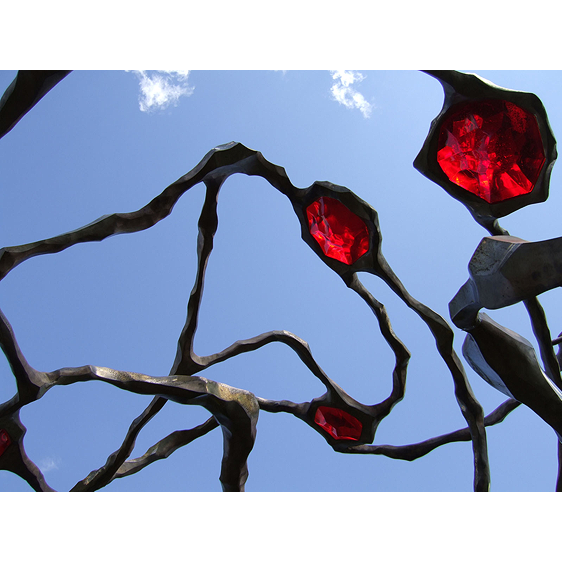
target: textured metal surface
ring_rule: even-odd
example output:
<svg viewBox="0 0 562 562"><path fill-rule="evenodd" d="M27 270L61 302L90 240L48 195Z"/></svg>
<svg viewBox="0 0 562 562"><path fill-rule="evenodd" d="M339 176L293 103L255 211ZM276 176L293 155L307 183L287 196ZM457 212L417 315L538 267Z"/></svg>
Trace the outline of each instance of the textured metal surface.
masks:
<svg viewBox="0 0 562 562"><path fill-rule="evenodd" d="M562 238L536 242L530 242L511 236L495 236L484 238L475 251L468 265L470 278L449 304L452 321L459 327L469 326L476 314L481 308L498 309L515 304L539 295L562 285Z"/></svg>
<svg viewBox="0 0 562 562"><path fill-rule="evenodd" d="M526 405L534 411L555 430L559 438L562 436L562 391L553 383L540 366L533 347L530 342L518 334L500 325L484 314L480 314L474 327L469 330L463 348L463 353L476 372L500 391Z"/></svg>
<svg viewBox="0 0 562 562"><path fill-rule="evenodd" d="M381 253L382 236L376 211L346 187L319 181L304 189L293 186L284 169L267 161L261 154L236 142L213 148L195 168L164 189L145 206L133 212L110 214L78 229L54 237L0 249L0 280L29 258L60 252L79 244L151 228L170 214L178 200L194 186L203 183L207 192L199 220L196 277L187 303L186 320L179 336L175 359L168 375L159 377L96 366L66 367L43 373L30 366L22 353L7 318L0 312L0 343L16 379L17 394L0 406L0 428L7 432L10 442L0 459L0 469L16 472L38 491L52 491L39 470L27 456L23 446L25 430L19 419L20 410L57 386L97 380L126 391L152 397L150 404L132 423L120 447L108 456L106 463L76 484L71 491L96 491L114 480L139 471L220 426L223 433L223 454L220 480L224 491L243 491L248 474L248 459L254 444L260 410L291 414L319 433L335 451L352 454L370 454L413 460L448 442L472 441L475 491L488 491L490 482L485 426L499 423L523 401L560 434L560 374L545 317L535 295L560 284L560 240L532 243L508 236L496 219L525 205L547 199L549 174L557 154L544 109L535 95L501 89L476 77L448 71L430 73L442 82L446 97L443 112L457 100L480 96L507 96L530 108L541 120L541 132L548 146L548 159L535 192L508 204L484 205L452 188L434 169L435 129L440 117L434 121L427 140L416 161L416 167L468 207L475 219L496 236L484 239L469 264L470 279L450 304L454 324L468 332L464 352L470 365L491 384L511 398L487 417L470 387L464 368L453 347L454 331L441 316L411 296ZM219 220L217 206L222 185L233 174L260 176L289 199L300 222L302 239L374 313L382 336L394 354L391 393L377 405L361 404L330 379L316 361L306 341L287 331L271 331L235 343L213 355L199 356L193 350L206 270ZM359 271L377 276L425 323L454 382L454 392L467 427L417 444L398 446L372 444L379 424L404 397L410 352L395 333L385 308L358 279ZM325 393L304 403L270 400L201 376L204 369L275 342L288 346L325 388ZM326 256L310 233L306 215L306 207L324 195L336 199L364 221L369 233L369 250L350 266ZM149 448L143 456L129 460L138 434L168 402L206 407L211 417L202 425L172 433ZM0 102L0 122L5 123L4 135L66 72L48 76L20 74ZM482 307L497 308L525 301L540 346L543 370L530 343L478 312ZM362 429L357 441L338 440L317 425L314 414L321 405L341 409L361 422ZM15 96L19 88L27 92L25 96Z"/></svg>
<svg viewBox="0 0 562 562"><path fill-rule="evenodd" d="M59 252L80 243L104 239L113 235L144 230L166 217L180 196L201 181L206 185L207 193L199 222L198 271L188 303L186 322L179 338L177 355L169 376L157 378L92 366L75 369L64 369L50 373L38 373L29 366L17 348L14 335L6 320L4 345L8 356L13 356L13 371L21 374L22 388L29 389L25 403L35 399L54 386L87 380L100 380L135 393L155 395L184 404L199 404L208 409L221 426L225 437L222 482L225 490L242 489L247 473L245 460L252 449L258 408L291 413L319 432L336 451L345 452L350 444L335 439L315 425L314 414L320 405L334 406L345 410L361 421L364 429L356 444L372 442L378 425L404 395L409 352L394 333L384 307L358 281L356 271L365 271L381 277L426 323L436 340L437 346L455 381L456 395L471 432L475 457L475 489L488 489L489 476L482 409L471 391L463 367L452 347L453 332L444 319L409 295L382 255L380 231L376 211L346 188L325 182L313 184L309 189L299 189L292 185L283 169L266 161L261 154L238 143L230 143L212 150L193 170L172 184L146 206L135 212L110 215L74 231L37 242L3 249L0 255L0 276L4 277L17 265L35 256ZM382 334L394 352L396 358L391 395L381 403L370 406L359 403L331 380L313 358L306 342L286 331L269 332L251 339L239 341L221 352L205 357L195 355L193 346L206 266L213 245L212 241L218 225L217 204L219 191L225 180L234 173L261 176L290 199L303 226L303 238L334 271L339 274L348 286L362 297L377 317ZM315 376L326 386L326 393L305 405L256 399L248 393L215 383L195 376L206 368L240 354L258 349L272 342L281 342L292 348ZM317 244L308 232L303 210L312 199L327 194L339 200L368 223L371 236L371 250L351 266L327 258L317 250ZM105 475L101 481L95 474L74 489L88 489L117 475L118 463L108 461L112 469L100 469ZM18 396L13 405L14 412L25 402ZM120 460L128 446L115 453Z"/></svg>

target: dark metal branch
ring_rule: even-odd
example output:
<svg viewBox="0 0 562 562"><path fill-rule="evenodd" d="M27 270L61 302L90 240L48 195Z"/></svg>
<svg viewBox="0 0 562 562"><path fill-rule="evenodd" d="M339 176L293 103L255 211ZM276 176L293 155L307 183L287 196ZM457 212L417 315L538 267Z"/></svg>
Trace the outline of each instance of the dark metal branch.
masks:
<svg viewBox="0 0 562 562"><path fill-rule="evenodd" d="M254 351L271 343L278 342L286 345L292 349L315 376L328 388L333 388L334 384L314 359L310 350L308 343L290 332L283 330L267 332L255 337L238 341L219 353L199 358L201 370L244 353Z"/></svg>
<svg viewBox="0 0 562 562"><path fill-rule="evenodd" d="M449 443L465 441L469 441L472 439L470 431L468 427L447 434L429 439L419 443L401 446L383 445L361 445L349 447L342 451L346 453L367 454L383 455L395 459L412 461L421 457L429 453L438 447ZM484 423L486 427L498 424L503 421L508 414L520 405L520 402L513 399L509 399L484 418Z"/></svg>
<svg viewBox="0 0 562 562"><path fill-rule="evenodd" d="M4 434L8 436L9 443L7 447L0 456L0 470L6 470L18 475L28 483L35 491L42 492L50 492L55 491L47 483L41 471L29 458L26 454L23 441L27 430L19 418L19 408L14 413L0 417L0 429Z"/></svg>
<svg viewBox="0 0 562 562"><path fill-rule="evenodd" d="M281 413L281 412L293 414L297 417L302 418L309 405L308 403L295 403L291 401L285 400L278 401L265 399L256 396L260 409L272 413Z"/></svg>
<svg viewBox="0 0 562 562"><path fill-rule="evenodd" d="M141 430L163 407L167 401L164 397L155 397L142 414L133 421L123 442L120 448L109 456L104 466L97 470L93 471L84 479L76 484L70 491L73 492L90 492L98 490L110 483L119 469L130 455L134 447L137 437Z"/></svg>
<svg viewBox="0 0 562 562"><path fill-rule="evenodd" d="M259 410L291 413L318 430L310 418L319 403L335 401L354 410L361 419L371 424L369 437L363 430L361 443L372 443L376 426L404 396L409 352L393 331L385 308L360 284L355 271L366 271L380 276L403 301L422 318L434 336L438 351L452 373L456 398L469 427L413 445L337 445L340 452L383 455L412 461L446 443L472 440L474 460L474 490L487 492L490 482L485 427L501 422L520 402L510 399L486 417L471 389L463 367L453 348L453 331L442 317L410 296L380 252L381 237L376 211L343 187L320 181L304 191L292 185L283 169L268 162L261 154L238 143L230 143L210 151L195 168L169 186L149 203L137 211L109 215L74 231L33 243L0 249L0 279L25 260L38 255L59 252L79 243L102 240L112 235L144 231L169 215L179 198L197 183L204 182L208 190L199 221L198 252L198 270L187 308L187 319L179 338L177 354L169 377L157 377L93 366L62 369L48 373L36 371L27 362L16 341L11 326L0 310L0 343L16 379L18 393L0 408L0 428L10 440L0 456L0 467L20 475L36 490L51 491L39 469L28 459L23 446L24 427L19 419L19 411L22 406L40 398L50 387L84 381L99 380L131 392L155 396L150 405L132 422L120 448L108 457L106 464L75 485L72 491L95 491L113 480L136 472L219 426L223 430L224 448L220 480L225 491L243 491L248 472L247 460L254 444ZM306 342L286 331L275 331L235 343L221 352L203 358L195 354L193 347L203 289L205 272L218 224L217 204L219 191L224 181L234 173L260 176L289 198L301 223L304 241L314 245L304 217L305 203L318 192L336 193L369 222L371 241L379 245L353 269L324 259L367 304L376 316L383 336L395 354L392 393L379 405L365 406L353 400L327 376L314 359ZM287 344L327 389L326 395L309 403L265 400L244 391L194 375L210 366L240 354L254 350L273 342ZM8 132L50 89L67 75L69 71L21 71L0 100L0 138ZM127 461L140 431L160 410L168 400L204 406L213 416L207 422L190 430L176 431L160 441L139 458ZM562 380L543 309L534 297L525 302L548 377L540 382L562 389ZM489 87L476 77L452 71L425 71L441 81L449 103L465 91L486 92ZM489 217L477 206L469 208L478 222L494 234L507 234L494 218L516 209L520 201L537 202L542 195L537 188L527 199L505 204L501 213ZM556 491L562 490L562 446L559 442L559 475ZM551 168L556 155L552 137L548 142Z"/></svg>
<svg viewBox="0 0 562 562"><path fill-rule="evenodd" d="M8 87L0 100L0 139L14 128L17 123L57 84L68 75L72 71L64 70L20 70L13 81Z"/></svg>
<svg viewBox="0 0 562 562"><path fill-rule="evenodd" d="M220 425L215 418L211 417L207 421L200 425L188 430L182 430L176 431L164 438L148 449L143 456L124 462L114 476L113 479L125 477L138 472L147 466L159 460L167 458L178 449L205 435Z"/></svg>
<svg viewBox="0 0 562 562"><path fill-rule="evenodd" d="M438 314L412 297L392 270L381 254L378 261L381 269L380 275L394 292L404 301L406 305L416 312L429 328L435 339L438 351L448 367L453 379L455 395L461 411L467 422L472 437L474 461L474 491L489 491L490 483L490 473L487 446L486 433L484 425L484 413L482 407L474 395L462 364L453 347L453 331L446 321Z"/></svg>
<svg viewBox="0 0 562 562"><path fill-rule="evenodd" d="M256 435L256 428L259 412L259 405L254 395L247 391L239 389L201 377L182 377L178 376L158 377L88 365L82 367L61 369L50 373L54 385L64 385L86 381L97 380L108 383L127 391L139 394L159 396L186 405L199 405L205 408L217 419L223 432L223 456L220 480L224 491L243 491L248 474L247 459L253 447Z"/></svg>
<svg viewBox="0 0 562 562"><path fill-rule="evenodd" d="M262 176L277 189L289 197L301 221L301 200L307 190L299 190L290 183L283 169L266 161L261 154L235 142L210 151L194 169L171 185L139 211L106 216L80 229L46 240L0 250L0 278L26 259L37 255L58 252L78 243L104 239L108 236L147 229L170 214L179 197L194 185L202 181L207 184L207 196L199 223L198 253L199 263L196 281L188 303L187 320L179 340L177 357L169 377L158 378L89 366L37 375L43 392L55 384L70 384L83 380L101 380L135 393L156 395L185 404L199 403L213 413L222 427L225 441L221 479L224 490L242 490L247 473L246 460L255 440L255 425L259 408L281 411L286 407L310 424L311 422L297 405L260 401L259 406L255 397L249 393L198 377L191 376L211 365L275 341L289 345L316 376L334 393L353 407L361 407L328 378L313 358L306 343L287 331L270 332L254 338L237 342L222 352L206 357L198 357L192 350L203 286L205 268L211 251L218 222L216 208L219 189L226 178L233 173ZM379 275L425 322L434 336L440 354L452 373L457 400L467 421L473 443L475 466L475 490L487 491L489 487L489 473L483 412L472 392L462 366L452 347L453 332L443 318L410 296L379 253L376 265L366 271ZM393 332L383 306L358 283L355 274L343 273L344 281L364 299L378 318L383 335L396 355L392 395L381 403L372 427L373 435L377 423L403 395L409 353ZM124 459L129 444L125 444L96 474L98 478L109 481ZM348 200L360 212L365 212L378 231L376 212L363 207L358 198ZM333 189L342 194L347 193L346 189L325 182L316 184L315 189ZM32 375L28 374L20 380L31 380ZM12 338L9 334L3 338L9 342Z"/></svg>
<svg viewBox="0 0 562 562"><path fill-rule="evenodd" d="M198 225L199 229L197 246L198 266L195 283L190 295L187 310L187 319L179 339L176 357L170 373L171 377L177 374L190 375L202 370L201 362L198 356L193 352L193 344L197 327L200 307L203 291L205 273L209 257L213 248L213 240L218 227L218 218L217 207L219 190L225 178L221 178L217 181L213 178L209 178L205 182L207 188L205 201L201 213Z"/></svg>
<svg viewBox="0 0 562 562"><path fill-rule="evenodd" d="M40 470L26 455L22 455L23 461L19 467L16 467L11 471L19 476L29 484L34 491L39 492L57 492L53 488L48 485L43 474L42 474Z"/></svg>
<svg viewBox="0 0 562 562"><path fill-rule="evenodd" d="M361 296L374 313L378 321L381 332L386 341L395 354L395 367L393 371L393 386L391 394L387 399L377 406L380 413L381 418L389 414L392 409L397 403L403 399L405 393L406 383L407 369L411 354L401 340L397 337L392 328L388 315L384 306L372 296L361 283L355 273L349 287Z"/></svg>
<svg viewBox="0 0 562 562"><path fill-rule="evenodd" d="M256 152L238 143L230 143L211 150L195 168L170 185L150 202L139 210L127 213L116 213L102 217L88 225L67 233L44 240L18 246L7 247L0 249L0 279L4 278L12 269L24 261L35 256L60 252L76 244L95 241L101 241L110 236L141 231L150 228L169 215L180 197L193 186L203 181L206 175L213 172L218 167L223 167L222 173L225 179L230 174L241 171L236 165L248 157L256 157Z"/></svg>
<svg viewBox="0 0 562 562"><path fill-rule="evenodd" d="M560 367L552 343L552 337L547 322L544 310L536 296L523 301L530 318L533 331L539 346L540 353L546 374L558 388L562 389L562 379L560 375Z"/></svg>
<svg viewBox="0 0 562 562"><path fill-rule="evenodd" d="M0 406L0 415L8 415L23 406L39 398L43 395L46 390L46 385L50 382L47 374L36 370L31 367L23 355L15 337L12 327L0 309L0 347L4 352L16 380L18 392L16 398Z"/></svg>

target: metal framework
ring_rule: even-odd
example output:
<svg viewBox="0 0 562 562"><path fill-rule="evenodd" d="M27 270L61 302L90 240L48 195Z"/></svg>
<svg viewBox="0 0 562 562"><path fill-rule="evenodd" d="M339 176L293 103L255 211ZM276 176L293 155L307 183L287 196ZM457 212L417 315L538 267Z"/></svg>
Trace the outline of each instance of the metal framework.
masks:
<svg viewBox="0 0 562 562"><path fill-rule="evenodd" d="M96 491L117 479L134 473L220 426L224 441L220 480L224 491L243 491L248 474L247 461L253 448L259 411L290 413L319 433L334 450L340 453L382 455L395 459L414 460L449 442L471 441L474 461L474 491L489 491L490 478L485 427L499 423L521 403L529 407L562 437L562 381L553 341L537 295L562 284L562 238L532 243L513 237L499 226L498 219L524 206L547 199L550 173L556 157L556 146L542 102L532 94L502 89L476 76L450 71L427 71L444 85L445 101L414 164L418 170L464 204L489 234L479 245L469 264L470 278L449 304L453 324L468 333L462 351L468 363L479 375L509 398L487 417L472 391L462 364L453 347L454 332L446 320L410 295L380 251L382 238L376 210L345 187L321 181L303 189L293 186L284 169L267 161L262 154L235 142L213 148L196 166L137 211L112 214L76 230L52 238L0 249L0 280L24 261L39 255L58 253L78 244L148 229L169 215L180 198L194 186L203 182L207 192L198 224L197 273L187 305L187 317L179 339L175 360L168 376L158 377L95 366L67 367L44 373L33 368L22 354L8 319L0 311L0 343L17 383L17 394L0 406L0 469L16 473L37 491L54 491L24 449L25 428L20 419L20 410L56 386L98 380L127 391L154 397L144 411L132 422L121 446L108 457L106 463L75 485L70 491ZM379 404L363 405L330 379L317 363L305 341L288 331L272 331L236 343L214 355L198 356L193 349L206 269L218 223L217 203L222 185L233 173L261 177L289 199L301 225L302 240L363 300L378 320L380 332L395 356L391 394ZM443 122L458 106L484 100L504 100L521 108L536 119L546 159L531 192L492 204L460 187L445 174L437 159ZM410 352L395 334L384 306L359 281L358 272L365 272L380 277L397 296L421 318L435 339L436 346L453 379L456 399L467 424L465 428L418 443L403 446L373 445L378 425L404 396ZM325 387L325 394L303 403L262 399L249 392L201 376L206 368L241 354L251 352L275 341L287 345ZM6 134L69 71L20 71L0 101L0 137ZM130 459L138 433L169 401L205 407L211 416L205 423L189 430L176 431L154 445L140 458ZM529 341L491 320L481 309L496 309L523 301L528 311L541 355L542 367ZM357 232L350 237L351 257L342 257L344 235L335 231L343 226L357 225ZM556 490L562 490L560 470Z"/></svg>

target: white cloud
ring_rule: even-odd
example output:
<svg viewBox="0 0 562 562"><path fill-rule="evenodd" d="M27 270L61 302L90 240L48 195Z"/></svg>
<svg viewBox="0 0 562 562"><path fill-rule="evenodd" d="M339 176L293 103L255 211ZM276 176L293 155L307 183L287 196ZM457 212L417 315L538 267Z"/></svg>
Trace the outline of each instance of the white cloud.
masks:
<svg viewBox="0 0 562 562"><path fill-rule="evenodd" d="M43 473L59 469L60 459L56 458L47 457L42 459L38 465L38 467L41 471Z"/></svg>
<svg viewBox="0 0 562 562"><path fill-rule="evenodd" d="M156 109L164 109L171 104L176 105L180 97L185 96L190 96L193 92L194 88L188 85L187 82L190 71L175 70L163 71L153 71L138 70L133 71L138 78L140 87L139 102L140 111L147 112Z"/></svg>
<svg viewBox="0 0 562 562"><path fill-rule="evenodd" d="M331 86L331 93L334 100L348 108L352 108L359 109L365 118L370 117L373 108L372 104L367 101L362 94L356 91L352 86L355 83L362 81L364 77L361 73L353 71L340 70L338 71L331 71L331 75L335 83Z"/></svg>

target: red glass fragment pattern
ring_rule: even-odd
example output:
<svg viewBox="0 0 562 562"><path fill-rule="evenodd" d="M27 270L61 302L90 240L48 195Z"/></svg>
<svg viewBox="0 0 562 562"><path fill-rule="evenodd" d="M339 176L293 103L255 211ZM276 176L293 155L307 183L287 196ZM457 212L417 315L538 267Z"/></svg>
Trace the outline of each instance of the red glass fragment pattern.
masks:
<svg viewBox="0 0 562 562"><path fill-rule="evenodd" d="M466 102L453 107L445 119L441 126L437 150L437 160L441 168L451 181L489 203L501 202L532 191L545 161L545 154L536 118L524 109L510 102L498 99L490 99Z"/></svg>
<svg viewBox="0 0 562 562"><path fill-rule="evenodd" d="M11 443L11 440L9 435L7 431L3 429L1 430L0 431L0 456L2 455Z"/></svg>
<svg viewBox="0 0 562 562"><path fill-rule="evenodd" d="M336 199L328 197L321 197L306 208L310 233L315 239L326 256L337 260L348 265L352 264L369 250L369 231L364 221Z"/></svg>
<svg viewBox="0 0 562 562"><path fill-rule="evenodd" d="M314 420L316 424L322 428L334 438L338 440L358 440L362 432L362 423L350 414L340 409L326 406L320 406L316 411Z"/></svg>

